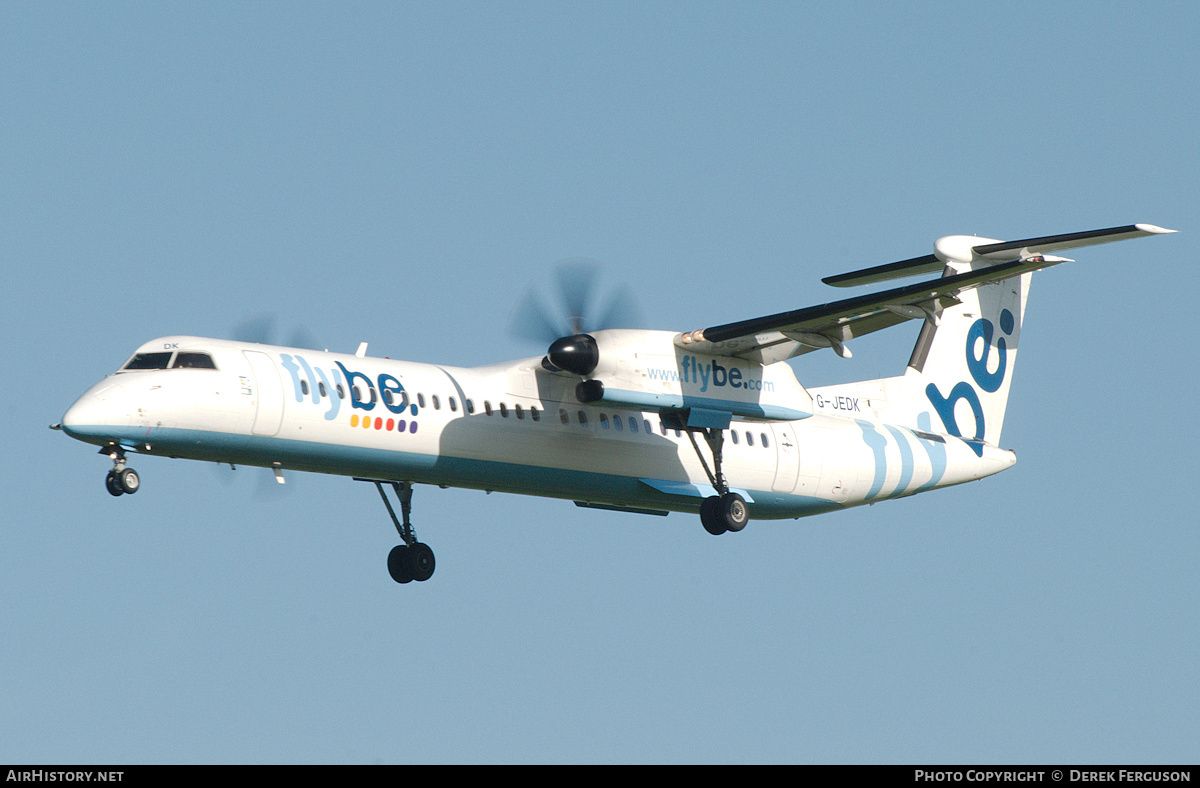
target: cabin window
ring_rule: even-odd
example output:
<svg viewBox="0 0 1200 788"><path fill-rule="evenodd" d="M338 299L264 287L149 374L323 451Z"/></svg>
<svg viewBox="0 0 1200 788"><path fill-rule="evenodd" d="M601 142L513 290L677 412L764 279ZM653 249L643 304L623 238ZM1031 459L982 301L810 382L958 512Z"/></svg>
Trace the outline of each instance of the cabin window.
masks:
<svg viewBox="0 0 1200 788"><path fill-rule="evenodd" d="M760 433L760 445L764 448L768 448L769 444L767 436L765 433Z"/></svg>
<svg viewBox="0 0 1200 788"><path fill-rule="evenodd" d="M457 402L455 397L449 397L448 400L449 407L452 412L457 412Z"/></svg>
<svg viewBox="0 0 1200 788"><path fill-rule="evenodd" d="M189 352L179 352L176 356L175 360L171 368L217 369L211 356L205 353Z"/></svg>
<svg viewBox="0 0 1200 788"><path fill-rule="evenodd" d="M609 429L610 427L607 415L602 413L599 417L600 424L603 429Z"/></svg>
<svg viewBox="0 0 1200 788"><path fill-rule="evenodd" d="M302 393L305 396L309 395L310 391L309 382L305 379L300 380Z"/></svg>
<svg viewBox="0 0 1200 788"><path fill-rule="evenodd" d="M736 446L739 442L738 434L736 430L730 430L730 436L732 441Z"/></svg>
<svg viewBox="0 0 1200 788"><path fill-rule="evenodd" d="M336 385L336 392L339 399L345 399L345 391L341 383Z"/></svg>
<svg viewBox="0 0 1200 788"><path fill-rule="evenodd" d="M323 398L327 396L327 390L324 382L318 382L318 389L319 395Z"/></svg>
<svg viewBox="0 0 1200 788"><path fill-rule="evenodd" d="M623 424L622 417L618 415L613 415L613 424L614 428L618 431L623 431Z"/></svg>
<svg viewBox="0 0 1200 788"><path fill-rule="evenodd" d="M569 425L569 415L565 409L560 409L559 414L560 422L565 425Z"/></svg>
<svg viewBox="0 0 1200 788"><path fill-rule="evenodd" d="M745 435L746 435L746 442L748 446L754 446L754 441L753 436L751 432L747 431Z"/></svg>
<svg viewBox="0 0 1200 788"><path fill-rule="evenodd" d="M144 370L167 369L172 354L169 352L159 352L157 353L142 353L136 354L121 368L124 370Z"/></svg>
<svg viewBox="0 0 1200 788"><path fill-rule="evenodd" d="M536 422L540 420L540 413L539 409L535 406L530 406L530 415L532 420Z"/></svg>
<svg viewBox="0 0 1200 788"><path fill-rule="evenodd" d="M587 416L585 411L580 410L578 413L578 421L581 426L587 426L588 422Z"/></svg>
<svg viewBox="0 0 1200 788"><path fill-rule="evenodd" d="M632 433L637 433L639 427L637 419L631 416L628 418L629 424L629 428Z"/></svg>
<svg viewBox="0 0 1200 788"><path fill-rule="evenodd" d="M643 419L643 427L646 434L652 434L652 428L651 424L649 420Z"/></svg>
<svg viewBox="0 0 1200 788"><path fill-rule="evenodd" d="M474 413L474 405L473 400L468 398L464 402L464 407L466 411L469 415Z"/></svg>
<svg viewBox="0 0 1200 788"><path fill-rule="evenodd" d="M431 399L434 410L440 410L440 398L436 395L432 395Z"/></svg>
<svg viewBox="0 0 1200 788"><path fill-rule="evenodd" d="M505 403L501 402L499 405L499 409L501 417L506 418L508 417L508 409Z"/></svg>
<svg viewBox="0 0 1200 788"><path fill-rule="evenodd" d="M492 407L490 401L486 400L484 402L484 410L486 415L491 416L492 414Z"/></svg>
<svg viewBox="0 0 1200 788"><path fill-rule="evenodd" d="M524 419L524 412L523 408L520 404L516 404L514 407L515 414L518 419Z"/></svg>
<svg viewBox="0 0 1200 788"><path fill-rule="evenodd" d="M423 393L418 393L417 398L419 408L425 408L425 399Z"/></svg>

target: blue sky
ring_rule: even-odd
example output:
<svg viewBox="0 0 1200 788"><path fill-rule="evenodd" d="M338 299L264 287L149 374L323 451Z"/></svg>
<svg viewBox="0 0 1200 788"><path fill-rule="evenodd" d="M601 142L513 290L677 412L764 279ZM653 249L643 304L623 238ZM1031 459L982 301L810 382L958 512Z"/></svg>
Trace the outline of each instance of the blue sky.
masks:
<svg viewBox="0 0 1200 788"><path fill-rule="evenodd" d="M1193 298L1197 285L1199 11L1193 3L349 3L1 3L0 246L5 264L2 409L9 456L0 579L0 762L75 763L750 762L1194 762L1200 730ZM1149 221L1179 234L1075 251L1076 262L1036 275L1002 443L1019 456L1013 470L976 484L806 520L753 523L739 535L711 538L687 515L651 518L578 509L567 502L419 487L413 506L418 532L439 556L431 582L397 587L384 568L396 535L374 489L342 478L295 475L282 493L263 471L142 457L140 493L113 500L102 487L108 460L46 426L144 340L172 333L226 337L248 316L273 314L280 341L303 329L329 348L464 366L541 352L506 333L516 301L565 257L602 260L607 282L634 284L649 328L686 330L841 298L820 277L927 253L938 236L963 233L1008 239ZM794 363L809 386L900 373L916 333L902 326L855 343L852 361L817 352Z"/></svg>

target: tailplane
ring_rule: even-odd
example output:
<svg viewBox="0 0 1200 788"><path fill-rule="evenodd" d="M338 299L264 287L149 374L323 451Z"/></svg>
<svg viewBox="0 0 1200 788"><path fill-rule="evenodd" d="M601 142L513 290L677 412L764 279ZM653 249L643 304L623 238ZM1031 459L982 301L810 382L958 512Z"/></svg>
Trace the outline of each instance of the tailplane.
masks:
<svg viewBox="0 0 1200 788"><path fill-rule="evenodd" d="M858 317L873 309L925 320L903 376L811 390L818 406L853 401L854 408L883 421L962 438L982 457L984 444L999 444L1033 272L1071 260L1050 253L1066 249L1175 232L1154 225L1138 224L1062 235L1005 241L968 236L947 236L935 242L933 254L825 278L826 283L841 287L868 284L943 270L940 279L829 305L826 310L844 318L848 313ZM858 330L852 325L843 328L852 335Z"/></svg>

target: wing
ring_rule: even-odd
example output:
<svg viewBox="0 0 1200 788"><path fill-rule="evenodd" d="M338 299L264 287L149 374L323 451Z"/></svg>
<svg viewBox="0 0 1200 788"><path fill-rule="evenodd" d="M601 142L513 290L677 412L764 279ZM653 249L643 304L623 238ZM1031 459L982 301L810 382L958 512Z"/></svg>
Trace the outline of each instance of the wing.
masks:
<svg viewBox="0 0 1200 788"><path fill-rule="evenodd" d="M937 240L934 254L827 278L823 281L840 286L871 283L945 269L939 279L828 303L679 334L675 344L695 352L737 356L769 364L828 346L847 358L846 341L915 318L927 318L935 322L943 309L958 302L957 295L966 290L1068 261L1047 252L1175 231L1142 224L1006 242L969 236L951 236Z"/></svg>

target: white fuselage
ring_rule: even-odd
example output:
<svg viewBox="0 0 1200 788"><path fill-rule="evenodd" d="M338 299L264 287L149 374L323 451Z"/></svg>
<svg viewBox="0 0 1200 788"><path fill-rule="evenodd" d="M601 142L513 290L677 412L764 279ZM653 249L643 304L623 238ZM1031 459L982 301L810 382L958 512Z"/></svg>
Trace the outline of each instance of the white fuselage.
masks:
<svg viewBox="0 0 1200 788"><path fill-rule="evenodd" d="M687 433L664 428L654 408L609 402L582 405L574 395L577 378L543 370L540 357L479 368L461 368L192 337L167 337L145 344L138 353L203 353L211 357L214 368L123 369L90 388L63 417L63 429L80 440L154 455L554 497L622 509L695 512L714 489ZM716 381L706 377L715 368L726 389L721 396L751 398L772 413L793 413L803 418L733 419L724 435L724 471L730 488L744 495L754 519L798 517L978 479L1012 466L1013 454L990 446L981 453L959 438L883 422L872 413L826 406L831 393L805 392L784 363L767 367L772 379L744 377L736 359L724 359L701 375L695 359L684 361L664 333L661 353L632 354L626 368L608 377L653 398L684 397L693 378L696 397L709 396Z"/></svg>

